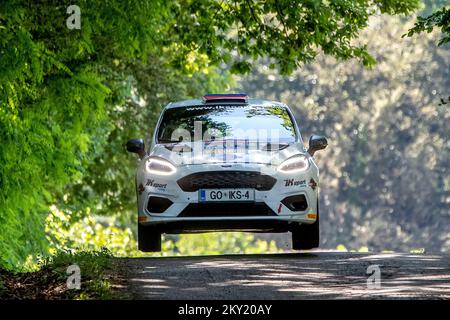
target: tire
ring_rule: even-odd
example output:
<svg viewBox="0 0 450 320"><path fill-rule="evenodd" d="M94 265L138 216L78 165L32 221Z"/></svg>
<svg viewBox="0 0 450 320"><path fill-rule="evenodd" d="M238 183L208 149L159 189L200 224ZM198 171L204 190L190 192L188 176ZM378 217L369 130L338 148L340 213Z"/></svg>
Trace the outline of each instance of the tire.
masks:
<svg viewBox="0 0 450 320"><path fill-rule="evenodd" d="M161 232L153 227L143 226L140 224L138 224L138 250L145 252L161 252Z"/></svg>
<svg viewBox="0 0 450 320"><path fill-rule="evenodd" d="M312 224L300 224L292 230L292 250L307 250L319 247L320 236L319 215L319 205L317 200L317 217L316 221Z"/></svg>

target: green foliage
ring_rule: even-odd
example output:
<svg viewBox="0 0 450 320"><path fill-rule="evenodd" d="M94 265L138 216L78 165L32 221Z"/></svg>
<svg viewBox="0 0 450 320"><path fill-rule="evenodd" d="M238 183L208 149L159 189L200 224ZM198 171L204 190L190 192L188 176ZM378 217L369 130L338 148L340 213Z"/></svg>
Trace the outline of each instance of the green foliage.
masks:
<svg viewBox="0 0 450 320"><path fill-rule="evenodd" d="M256 239L253 235L246 233L210 233L190 235L165 236L162 246L162 253L146 254L137 250L137 243L130 229L121 227L116 218L112 217L87 216L83 219L74 223L70 223L70 216L53 206L51 212L46 221L46 230L51 246L50 253L59 254L72 247L77 252L101 251L105 247L112 255L122 257L131 256L135 257L150 256L202 255L213 254L256 253L278 252L275 242Z"/></svg>
<svg viewBox="0 0 450 320"><path fill-rule="evenodd" d="M106 247L110 252L116 256L126 256L132 252L136 251L137 245L133 234L129 228L120 228L113 217L108 219L93 216L88 214L82 219L76 222L72 222L68 213L58 210L54 205L46 220L46 231L47 237L50 243L50 253L55 254L70 248L76 249L78 251L85 251L100 250Z"/></svg>
<svg viewBox="0 0 450 320"><path fill-rule="evenodd" d="M373 66L376 60L368 53L365 44L355 44L359 32L367 26L369 17L378 11L389 14L407 14L418 8L420 0L388 1L369 0L359 1L348 0L332 1L320 0L298 1L285 0L281 1L244 0L232 1L187 0L178 2L171 8L177 18L170 27L175 38L180 45L177 49L187 53L194 51L204 53L214 62L224 61L231 62L231 71L245 73L250 71L253 60L262 57L269 57L271 67L278 65L282 74L289 74L299 66L312 61L319 52L342 59L358 58L366 66ZM180 58L186 57L185 53Z"/></svg>
<svg viewBox="0 0 450 320"><path fill-rule="evenodd" d="M110 266L112 255L108 250L102 248L98 250L82 251L65 250L59 251L56 254L41 260L39 264L39 268L48 268L52 270L65 280L67 279L67 275L66 271L69 266L75 264L79 266L82 277L88 280L93 279L100 279L106 269Z"/></svg>
<svg viewBox="0 0 450 320"><path fill-rule="evenodd" d="M105 105L120 101L125 91L112 93L104 84L112 73L111 60L116 57L123 59L141 58L149 53L156 38L152 33L164 15L159 2L138 1L126 4L119 1L106 4L87 1L78 1L83 13L83 30L69 30L65 25L67 7L58 1L31 2L18 0L0 2L0 102L0 249L0 265L11 267L24 260L32 253L45 252L47 244L44 234L44 221L48 211L48 206L62 196L61 192L66 184L81 179L89 163L102 152L108 132L114 128ZM148 19L150 12L156 19ZM123 81L122 77L115 81Z"/></svg>
<svg viewBox="0 0 450 320"><path fill-rule="evenodd" d="M442 38L439 40L438 45L439 46L446 44L450 41L450 8L448 5L443 7L439 10L437 10L433 13L425 17L418 17L413 28L409 29L407 33L402 36L403 37L407 36L411 37L415 34L422 33L426 31L428 33L432 32L435 27L441 29L442 34ZM440 106L450 103L450 95L446 98L440 98ZM436 6L441 4L440 1L434 1L437 3L433 3L427 6L435 8ZM445 4L448 4L446 1Z"/></svg>
<svg viewBox="0 0 450 320"><path fill-rule="evenodd" d="M450 42L450 7L442 7L441 9L426 17L418 17L413 28L411 28L405 36L411 37L415 34L426 32L430 33L435 27L440 28L443 35L438 44L439 46L444 44Z"/></svg>
<svg viewBox="0 0 450 320"><path fill-rule="evenodd" d="M81 283L80 290L65 290L66 298L83 300L90 299L111 299L115 297L107 273L111 269L112 265L111 259L113 255L107 250L102 248L97 250L82 251L62 250L51 256L40 261L39 266L40 270L44 269L51 270L52 273L55 274L58 280L65 284L67 280L67 268L71 265L78 265L80 268Z"/></svg>

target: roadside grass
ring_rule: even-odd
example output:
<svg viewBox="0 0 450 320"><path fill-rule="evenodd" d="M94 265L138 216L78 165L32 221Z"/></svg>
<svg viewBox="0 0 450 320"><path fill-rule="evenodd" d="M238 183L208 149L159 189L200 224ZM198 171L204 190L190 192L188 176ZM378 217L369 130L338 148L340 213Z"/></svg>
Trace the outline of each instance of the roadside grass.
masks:
<svg viewBox="0 0 450 320"><path fill-rule="evenodd" d="M105 249L94 251L71 251L69 250L61 251L50 257L42 258L38 263L38 270L31 272L16 272L0 270L0 300L7 299L98 299L116 299L120 298L118 291L114 287L112 283L114 276L112 253ZM80 269L80 274L81 278L80 289L68 289L67 284L67 280L71 273L67 274L67 268L72 265L77 265Z"/></svg>

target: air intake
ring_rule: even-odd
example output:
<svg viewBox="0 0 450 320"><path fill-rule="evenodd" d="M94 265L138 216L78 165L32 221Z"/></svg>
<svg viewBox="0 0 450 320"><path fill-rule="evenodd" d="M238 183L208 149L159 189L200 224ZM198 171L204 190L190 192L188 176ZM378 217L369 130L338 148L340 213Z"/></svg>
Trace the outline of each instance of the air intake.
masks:
<svg viewBox="0 0 450 320"><path fill-rule="evenodd" d="M173 203L172 201L166 198L153 196L150 196L147 206L147 210L151 213L162 213L168 209Z"/></svg>

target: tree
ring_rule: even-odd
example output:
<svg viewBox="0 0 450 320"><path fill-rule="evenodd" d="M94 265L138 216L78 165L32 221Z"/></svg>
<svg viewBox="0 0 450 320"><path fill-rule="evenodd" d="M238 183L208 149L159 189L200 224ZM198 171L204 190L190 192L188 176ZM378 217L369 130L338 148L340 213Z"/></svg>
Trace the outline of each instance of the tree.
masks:
<svg viewBox="0 0 450 320"><path fill-rule="evenodd" d="M204 53L214 62L230 62L232 71L241 72L249 72L253 60L262 57L268 57L270 66L274 69L277 65L282 74L288 74L304 64L313 61L319 52L345 60L357 57L365 66L371 66L376 62L368 52L365 44L355 42L359 32L367 26L369 17L375 14L407 14L418 8L419 0L394 1L372 0L355 1L351 0L330 1L320 0L272 0L268 1L258 0L254 1L246 0L229 1L185 0L177 3L171 10L178 19L169 27L177 40L176 48L187 53L192 51ZM171 37L167 41L174 41Z"/></svg>

